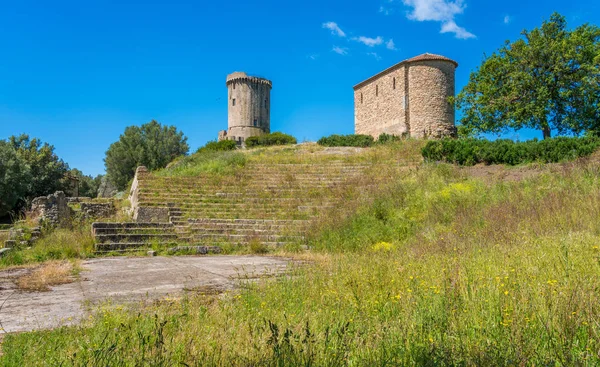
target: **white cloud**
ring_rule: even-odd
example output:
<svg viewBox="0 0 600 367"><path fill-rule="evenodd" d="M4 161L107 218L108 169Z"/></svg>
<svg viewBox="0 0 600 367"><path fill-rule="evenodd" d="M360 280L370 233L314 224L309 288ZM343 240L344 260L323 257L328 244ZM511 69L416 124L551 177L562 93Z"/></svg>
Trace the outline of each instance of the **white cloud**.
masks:
<svg viewBox="0 0 600 367"><path fill-rule="evenodd" d="M463 13L466 7L463 3L463 0L402 0L405 5L412 8L412 11L408 13L408 18L412 20L421 21L436 21L442 23L441 33L454 33L456 37L462 39L475 38L475 35L469 32L464 28L457 25L455 21L455 16Z"/></svg>
<svg viewBox="0 0 600 367"><path fill-rule="evenodd" d="M310 55L309 55L306 57L312 60L315 60L319 58L319 54L312 54Z"/></svg>
<svg viewBox="0 0 600 367"><path fill-rule="evenodd" d="M467 39L473 38L477 37L473 34L469 32L464 28L459 26L453 21L449 21L444 23L443 22L442 27L440 33L454 33L456 38L463 39Z"/></svg>
<svg viewBox="0 0 600 367"><path fill-rule="evenodd" d="M386 6L381 5L379 9L379 12L387 16L393 13L393 9L385 7Z"/></svg>
<svg viewBox="0 0 600 367"><path fill-rule="evenodd" d="M367 55L372 56L377 60L379 61L380 59L381 61L381 57L376 53L374 52L370 52L368 53L367 54Z"/></svg>
<svg viewBox="0 0 600 367"><path fill-rule="evenodd" d="M340 55L347 55L348 53L348 49L343 47L335 46L334 46L332 50L334 52Z"/></svg>
<svg viewBox="0 0 600 367"><path fill-rule="evenodd" d="M323 23L322 27L331 30L332 35L336 35L340 37L346 37L346 35L340 27L334 22L325 22L327 23Z"/></svg>
<svg viewBox="0 0 600 367"><path fill-rule="evenodd" d="M353 40L362 43L369 47L372 47L383 44L383 38L380 36L373 38L362 36L358 37L355 37L351 39Z"/></svg>
<svg viewBox="0 0 600 367"><path fill-rule="evenodd" d="M393 40L394 39L390 39L387 43L386 41L386 48L390 50L397 50L396 46L395 48L395 44Z"/></svg>
<svg viewBox="0 0 600 367"><path fill-rule="evenodd" d="M504 24L508 24L511 23L512 19L512 17L508 15L506 15L503 20Z"/></svg>

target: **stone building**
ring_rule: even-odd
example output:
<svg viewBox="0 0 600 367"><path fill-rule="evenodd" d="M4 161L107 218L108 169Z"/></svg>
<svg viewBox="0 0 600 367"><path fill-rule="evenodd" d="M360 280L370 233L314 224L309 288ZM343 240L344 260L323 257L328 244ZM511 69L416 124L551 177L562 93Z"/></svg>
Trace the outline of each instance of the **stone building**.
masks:
<svg viewBox="0 0 600 367"><path fill-rule="evenodd" d="M272 88L272 81L260 77L250 76L243 72L235 72L227 76L226 84L228 89L228 130L219 132L218 140L233 140L237 142L241 145L248 137L261 135L266 133L270 133L270 92Z"/></svg>
<svg viewBox="0 0 600 367"><path fill-rule="evenodd" d="M394 65L387 69L354 86L355 122L355 133L370 135L376 138L382 133L419 138L451 136L456 134L454 106L448 101L449 97L453 97L455 93L455 69L459 63L443 56L425 53Z"/></svg>

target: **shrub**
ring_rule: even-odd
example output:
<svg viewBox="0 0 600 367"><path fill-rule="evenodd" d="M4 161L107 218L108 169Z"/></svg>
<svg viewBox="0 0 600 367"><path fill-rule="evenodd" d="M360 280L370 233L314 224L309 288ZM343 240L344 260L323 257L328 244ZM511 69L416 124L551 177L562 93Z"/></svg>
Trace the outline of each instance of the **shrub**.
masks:
<svg viewBox="0 0 600 367"><path fill-rule="evenodd" d="M318 144L323 146L332 147L368 147L372 146L374 142L374 138L369 135L354 134L348 135L337 135L335 134L328 137L324 137L318 140Z"/></svg>
<svg viewBox="0 0 600 367"><path fill-rule="evenodd" d="M592 154L596 150L600 147L600 139L595 137L558 137L540 141L536 139L524 142L517 142L505 139L493 141L472 138L464 139L445 139L434 141L429 141L422 150L423 157L428 161L442 161L464 165L473 165L478 163L515 165L533 162L551 163L574 159Z"/></svg>
<svg viewBox="0 0 600 367"><path fill-rule="evenodd" d="M377 140L377 143L382 144L384 144L392 142L397 142L401 140L402 138L399 136L389 134L385 133L381 133L383 134L380 134Z"/></svg>
<svg viewBox="0 0 600 367"><path fill-rule="evenodd" d="M237 146L236 142L232 140L224 140L220 141L211 141L207 142L204 146L198 149L198 153L206 151L226 151L235 150Z"/></svg>
<svg viewBox="0 0 600 367"><path fill-rule="evenodd" d="M251 147L266 146L283 145L287 145L296 144L297 140L293 136L279 132L276 132L268 134L250 137L245 140L246 147L251 148Z"/></svg>

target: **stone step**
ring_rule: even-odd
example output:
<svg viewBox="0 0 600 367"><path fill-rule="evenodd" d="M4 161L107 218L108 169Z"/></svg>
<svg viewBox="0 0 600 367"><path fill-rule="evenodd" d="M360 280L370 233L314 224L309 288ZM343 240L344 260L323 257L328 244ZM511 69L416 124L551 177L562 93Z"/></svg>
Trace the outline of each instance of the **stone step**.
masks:
<svg viewBox="0 0 600 367"><path fill-rule="evenodd" d="M121 234L156 234L173 233L175 229L173 227L165 228L158 227L154 228L148 227L128 227L126 228L96 228L93 233L96 235Z"/></svg>
<svg viewBox="0 0 600 367"><path fill-rule="evenodd" d="M116 233L114 234L97 234L95 237L96 241L98 244L114 242L115 243L145 243L157 241L162 243L176 241L178 238L176 234L139 234L141 233L133 234L120 234Z"/></svg>
<svg viewBox="0 0 600 367"><path fill-rule="evenodd" d="M148 249L149 245L144 242L130 242L128 243L97 243L95 246L95 252L101 253L106 252L121 252L137 250Z"/></svg>

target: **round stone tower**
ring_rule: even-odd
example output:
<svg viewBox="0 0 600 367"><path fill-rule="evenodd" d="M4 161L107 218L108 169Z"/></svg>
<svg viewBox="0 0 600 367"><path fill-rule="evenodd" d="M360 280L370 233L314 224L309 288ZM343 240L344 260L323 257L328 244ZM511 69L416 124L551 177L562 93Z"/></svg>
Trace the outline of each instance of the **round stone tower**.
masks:
<svg viewBox="0 0 600 367"><path fill-rule="evenodd" d="M219 140L227 139L236 141L240 145L249 137L270 133L270 92L272 88L272 82L266 79L247 75L245 72L235 72L227 76L226 84L228 89L228 130L220 132L219 136Z"/></svg>
<svg viewBox="0 0 600 367"><path fill-rule="evenodd" d="M455 110L453 105L449 102L449 98L455 96L455 70L458 65L456 61L443 56L426 53L405 61L407 70L408 102L407 115L408 127L410 131L410 136L417 138L432 137L437 138L445 136L452 136L456 134L455 122Z"/></svg>

